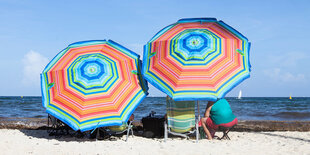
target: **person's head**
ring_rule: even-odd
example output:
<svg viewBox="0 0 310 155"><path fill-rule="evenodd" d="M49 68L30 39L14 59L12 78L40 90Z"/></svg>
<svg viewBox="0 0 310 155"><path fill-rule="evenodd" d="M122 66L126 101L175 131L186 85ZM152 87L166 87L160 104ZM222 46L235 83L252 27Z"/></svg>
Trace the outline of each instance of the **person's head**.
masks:
<svg viewBox="0 0 310 155"><path fill-rule="evenodd" d="M212 101L208 101L208 104L212 104L212 105L216 102Z"/></svg>
<svg viewBox="0 0 310 155"><path fill-rule="evenodd" d="M214 101L208 101L207 108L207 109L215 103Z"/></svg>

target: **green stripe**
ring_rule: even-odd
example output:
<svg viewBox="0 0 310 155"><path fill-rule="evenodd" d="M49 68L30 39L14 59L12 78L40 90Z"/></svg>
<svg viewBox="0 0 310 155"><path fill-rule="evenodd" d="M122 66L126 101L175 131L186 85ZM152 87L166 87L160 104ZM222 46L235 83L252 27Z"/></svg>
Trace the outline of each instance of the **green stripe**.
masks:
<svg viewBox="0 0 310 155"><path fill-rule="evenodd" d="M244 52L242 50L238 49L235 50L242 55L243 56L244 56Z"/></svg>
<svg viewBox="0 0 310 155"><path fill-rule="evenodd" d="M189 131L194 127L195 127L195 101L174 101L171 99L167 99L167 111L168 127L174 132L183 133Z"/></svg>

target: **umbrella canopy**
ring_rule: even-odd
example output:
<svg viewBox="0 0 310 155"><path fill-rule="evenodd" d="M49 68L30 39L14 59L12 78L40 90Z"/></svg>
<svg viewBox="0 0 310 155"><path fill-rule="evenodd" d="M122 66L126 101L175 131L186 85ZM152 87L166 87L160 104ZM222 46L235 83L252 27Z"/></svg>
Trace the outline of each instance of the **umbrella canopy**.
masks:
<svg viewBox="0 0 310 155"><path fill-rule="evenodd" d="M49 63L43 71L41 75L41 79L42 97L43 105L48 113L63 121L75 130L79 130L84 131L93 129L97 127L120 125L128 120L130 116L142 100L146 97L148 88L145 81L142 78L140 71L141 62L137 54L110 40L100 40L96 41L87 41L74 43L70 45L54 57Z"/></svg>
<svg viewBox="0 0 310 155"><path fill-rule="evenodd" d="M218 21L214 18L192 18L190 19L182 19L175 23L166 27L157 33L144 47L144 52L142 72L147 81L160 90L168 95L175 100L209 100L214 101L225 96L231 89L250 76L250 70L251 66L249 60L249 54L250 44L247 38L237 31L222 21Z"/></svg>

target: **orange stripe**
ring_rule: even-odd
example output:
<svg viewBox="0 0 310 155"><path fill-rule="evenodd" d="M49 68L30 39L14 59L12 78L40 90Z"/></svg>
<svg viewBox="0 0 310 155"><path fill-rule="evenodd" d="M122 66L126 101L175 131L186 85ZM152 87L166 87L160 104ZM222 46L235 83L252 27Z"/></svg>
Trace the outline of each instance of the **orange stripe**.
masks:
<svg viewBox="0 0 310 155"><path fill-rule="evenodd" d="M93 114L91 113L99 113L104 111L108 112L109 110L113 113L119 113L126 103L125 101L133 97L135 92L139 91L141 89L138 83L138 79L135 77L136 75L131 74L131 70L136 70L135 61L124 54L120 53L115 49L109 46L105 45L100 48L100 52L105 55L109 54L112 58L110 59L120 59L120 68L118 68L119 72L122 73L127 73L125 77L123 74L119 76L123 77L124 81L118 84L113 92L109 91L107 95L103 97L110 97L98 99L98 96L90 98L81 98L79 96L75 96L74 94L81 95L75 91L71 92L67 89L68 85L64 79L67 77L56 78L55 82L58 89L57 91L54 86L51 90L51 99L55 105L80 119L90 118ZM60 63L58 63L50 70L49 79L50 82L54 82L53 77L67 75L66 70L73 60L72 59L77 57L80 54L85 53L85 50L87 50L89 55L88 48L82 47L76 48L70 49L70 52L66 54L61 58ZM82 109L78 108L69 101L63 99L67 97L77 102L77 104L83 105L90 108L88 109ZM92 46L91 50L98 50L100 46ZM107 102L112 104L98 108L97 106L102 106L102 104L107 104ZM62 97L55 95L58 93L63 94ZM126 91L122 90L127 87ZM118 99L114 99L117 97L118 95ZM97 100L91 100L95 98ZM86 99L89 101L84 101ZM128 82L131 80L132 82ZM109 53L106 52L109 51ZM128 68L128 70L125 69Z"/></svg>
<svg viewBox="0 0 310 155"><path fill-rule="evenodd" d="M215 87L221 79L222 80L230 73L232 69L236 67L243 68L242 63L235 62L237 61L230 62L233 57L234 52L237 48L240 49L241 42L238 38L234 36L229 32L215 24L211 23L205 24L199 24L195 23L185 24L184 23L176 26L175 28L171 29L159 38L153 43L153 50L160 53L151 59L151 66L150 70L157 74L160 77L165 77L170 84L169 84L172 88L179 87L183 89L188 85L188 87L198 86L203 85ZM200 28L207 29L212 32L219 36L223 39L226 39L226 43L222 42L222 50L225 51L227 50L231 52L225 52L217 59L211 62L211 64L201 69L201 65L196 67L200 67L200 69L190 66L186 68L188 66L182 66L183 68L179 67L182 65L180 63L171 61L172 57L167 54L167 52L162 51L169 51L169 41L173 36L186 28ZM210 77L211 75L221 69L222 71L221 73L217 73L214 77ZM208 80L198 80L202 78L200 77L204 77ZM183 25L183 29L178 27L180 27L179 25ZM222 68L224 66L228 66L230 67ZM235 42L236 47L233 46ZM218 26L215 29L214 26ZM232 37L234 39L228 39ZM207 27L200 26L202 25ZM192 27L197 26L199 27Z"/></svg>

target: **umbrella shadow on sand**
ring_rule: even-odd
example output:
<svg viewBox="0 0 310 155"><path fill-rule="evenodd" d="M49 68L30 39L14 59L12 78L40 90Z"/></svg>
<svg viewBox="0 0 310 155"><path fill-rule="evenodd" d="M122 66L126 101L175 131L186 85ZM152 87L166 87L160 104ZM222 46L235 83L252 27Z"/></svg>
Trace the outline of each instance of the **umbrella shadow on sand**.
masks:
<svg viewBox="0 0 310 155"><path fill-rule="evenodd" d="M71 141L78 141L76 142L83 141L98 141L96 140L110 141L125 140L126 134L127 133L119 134L113 134L103 129L102 128L88 131L85 132L75 131L69 128L68 129L64 128L62 129L54 130L50 127L44 126L34 130L24 129L20 129L18 130L30 138L29 139L37 138L38 139L42 139L53 140L70 142ZM134 136L142 136L138 131L134 131Z"/></svg>
<svg viewBox="0 0 310 155"><path fill-rule="evenodd" d="M28 139L45 139L50 140L67 141L65 142L74 141L93 141L97 139L91 138L85 133L70 131L68 132L70 133L62 133L52 134L47 131L49 130L43 130L37 129L39 130L34 130L20 129L19 131L23 133L24 134L30 138Z"/></svg>

